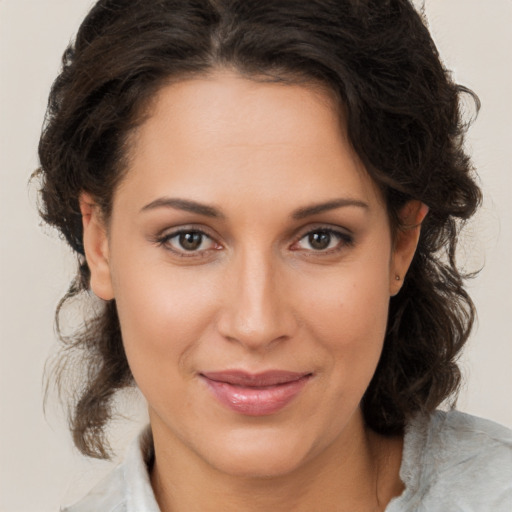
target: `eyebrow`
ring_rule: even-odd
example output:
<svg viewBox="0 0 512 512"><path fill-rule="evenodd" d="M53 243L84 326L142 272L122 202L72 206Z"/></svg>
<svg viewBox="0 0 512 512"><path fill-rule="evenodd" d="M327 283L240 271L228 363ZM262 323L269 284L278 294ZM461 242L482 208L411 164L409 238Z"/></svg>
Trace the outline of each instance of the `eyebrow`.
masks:
<svg viewBox="0 0 512 512"><path fill-rule="evenodd" d="M213 218L224 218L224 215L217 208L194 201L176 198L161 197L144 206L141 210L142 212L159 208L171 208L185 211Z"/></svg>
<svg viewBox="0 0 512 512"><path fill-rule="evenodd" d="M191 200L176 198L161 197L144 206L140 211L143 212L160 208L169 208L181 210L201 215L212 218L225 219L224 214L218 209L212 206ZM311 205L297 209L291 215L293 219L300 220L311 216L342 207L357 207L365 209L369 208L368 204L360 200L349 198L340 198L325 202Z"/></svg>
<svg viewBox="0 0 512 512"><path fill-rule="evenodd" d="M340 198L321 203L296 209L292 215L293 219L298 220L321 213L343 207L357 207L365 209L369 209L369 205L361 200L349 198Z"/></svg>

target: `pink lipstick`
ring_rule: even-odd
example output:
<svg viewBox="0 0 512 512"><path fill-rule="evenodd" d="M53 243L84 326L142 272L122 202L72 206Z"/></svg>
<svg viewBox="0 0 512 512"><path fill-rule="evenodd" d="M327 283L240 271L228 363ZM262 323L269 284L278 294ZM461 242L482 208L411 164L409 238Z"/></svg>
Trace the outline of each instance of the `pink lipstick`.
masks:
<svg viewBox="0 0 512 512"><path fill-rule="evenodd" d="M269 415L277 412L283 408L297 396L312 375L311 373L300 373L276 370L268 371L256 374L251 374L243 371L234 370L230 371L201 373L201 376L214 395L222 404L239 413L251 416L258 416Z"/></svg>

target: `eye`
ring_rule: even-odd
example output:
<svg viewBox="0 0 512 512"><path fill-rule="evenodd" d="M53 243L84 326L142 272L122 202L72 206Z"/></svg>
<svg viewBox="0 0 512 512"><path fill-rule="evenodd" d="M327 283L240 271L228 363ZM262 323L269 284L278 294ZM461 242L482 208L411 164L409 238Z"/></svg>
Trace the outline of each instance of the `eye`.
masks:
<svg viewBox="0 0 512 512"><path fill-rule="evenodd" d="M184 255L192 255L213 249L219 248L219 245L209 236L203 232L198 230L182 230L177 232L171 233L159 238L158 243L175 252Z"/></svg>
<svg viewBox="0 0 512 512"><path fill-rule="evenodd" d="M322 228L311 231L306 234L296 242L292 248L296 250L305 250L319 252L329 252L342 249L345 246L353 244L353 238L349 235L345 233L331 229Z"/></svg>

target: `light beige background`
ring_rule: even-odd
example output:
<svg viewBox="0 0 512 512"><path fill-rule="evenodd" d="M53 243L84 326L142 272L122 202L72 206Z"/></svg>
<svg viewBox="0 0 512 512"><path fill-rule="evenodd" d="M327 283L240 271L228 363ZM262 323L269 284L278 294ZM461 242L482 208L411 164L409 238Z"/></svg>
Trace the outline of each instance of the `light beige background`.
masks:
<svg viewBox="0 0 512 512"><path fill-rule="evenodd" d="M0 512L41 512L58 510L60 505L76 499L110 468L110 464L84 460L72 447L63 418L51 403L46 420L42 411L42 377L45 360L54 347L53 312L55 304L65 290L73 268L69 254L55 235L46 236L40 228L35 205L35 192L26 185L30 174L37 164L36 148L50 85L57 73L61 54L92 2L88 0L0 0L0 341ZM479 119L470 132L469 144L479 170L486 199L482 211L468 231L461 257L470 269L486 265L471 287L479 312L479 323L463 360L467 383L459 400L459 409L486 417L512 427L512 277L511 264L512 244L512 139L510 125L512 117L512 0L426 0L426 12L436 41L447 66L454 70L456 79L474 89L480 96L483 106ZM116 430L116 446L123 447L139 426L133 422Z"/></svg>

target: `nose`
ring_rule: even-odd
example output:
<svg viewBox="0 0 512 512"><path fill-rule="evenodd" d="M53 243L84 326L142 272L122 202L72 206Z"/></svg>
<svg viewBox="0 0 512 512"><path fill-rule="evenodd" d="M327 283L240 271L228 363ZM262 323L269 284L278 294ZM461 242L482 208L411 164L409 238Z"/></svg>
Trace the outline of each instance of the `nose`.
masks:
<svg viewBox="0 0 512 512"><path fill-rule="evenodd" d="M279 342L291 338L295 333L297 326L296 316L293 310L291 297L287 290L286 283L282 270L273 255L249 249L238 256L231 263L225 285L225 300L218 321L218 328L222 336L231 341L236 342L253 351L264 351Z"/></svg>

